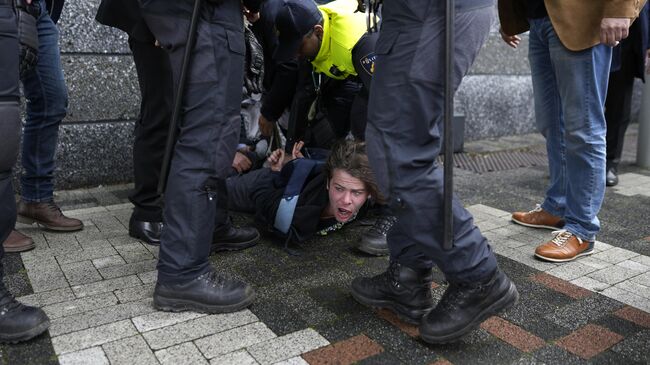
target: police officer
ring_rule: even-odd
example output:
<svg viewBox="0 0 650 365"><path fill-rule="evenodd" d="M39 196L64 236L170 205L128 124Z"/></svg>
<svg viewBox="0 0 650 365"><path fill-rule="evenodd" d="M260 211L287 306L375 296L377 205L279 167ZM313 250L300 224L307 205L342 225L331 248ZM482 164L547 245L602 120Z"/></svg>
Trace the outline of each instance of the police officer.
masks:
<svg viewBox="0 0 650 365"><path fill-rule="evenodd" d="M440 123L443 117L444 92L445 2L422 0L384 1L381 33L375 49L377 56L370 95L368 125L366 131L369 158L382 189L388 196L398 219L387 237L391 259L387 271L371 278L357 278L352 282L351 291L354 298L364 305L390 309L409 322L420 325L419 332L424 341L432 343L446 343L460 338L490 316L514 304L519 296L516 287L498 267L495 256L485 238L473 223L472 216L456 198L453 202L453 248L448 251L443 248L443 171L435 162L441 148ZM456 90L488 35L493 16L494 0L456 0L453 82L452 89ZM444 273L449 285L439 303L434 307L430 289L432 279L431 268L435 263Z"/></svg>
<svg viewBox="0 0 650 365"><path fill-rule="evenodd" d="M182 114L178 139L173 154L165 196L164 221L158 265L158 278L154 293L154 304L159 310L170 311L188 310L214 313L235 311L245 308L253 302L255 294L251 286L239 279L216 271L208 261L217 205L226 205L223 193L225 178L232 163L238 140L240 127L240 105L242 94L245 47L243 25L243 8L240 0L204 0L202 5L182 102ZM161 47L168 51L174 84L178 83L194 1L140 0L142 14L146 24ZM245 0L248 10L256 12L259 5Z"/></svg>
<svg viewBox="0 0 650 365"><path fill-rule="evenodd" d="M17 26L14 0L0 0L0 67L3 71L3 75L0 79L0 135L2 139L0 146L0 242L4 241L8 236L13 228L16 220L16 208L12 178L12 169L17 157L21 126L20 121L19 94L19 44L17 36ZM5 286L2 280L3 271L0 263L0 342L8 342L12 343L28 340L46 331L49 326L49 319L41 309L24 305L17 301ZM0 260L4 255L4 250L0 245ZM34 35L36 31L35 26L32 30Z"/></svg>

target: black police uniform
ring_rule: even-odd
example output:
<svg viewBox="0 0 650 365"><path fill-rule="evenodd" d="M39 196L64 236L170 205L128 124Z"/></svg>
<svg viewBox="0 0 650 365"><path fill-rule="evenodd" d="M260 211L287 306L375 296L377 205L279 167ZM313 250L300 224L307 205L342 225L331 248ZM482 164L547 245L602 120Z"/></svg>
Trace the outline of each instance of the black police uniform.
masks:
<svg viewBox="0 0 650 365"><path fill-rule="evenodd" d="M178 139L173 154L165 197L164 219L165 225L162 233L158 267L158 282L170 284L187 282L211 270L208 258L214 229L217 204L226 205L222 190L234 156L240 132L240 104L242 96L244 60L245 50L243 26L242 5L239 0L206 1L202 5L192 57L186 81ZM193 1L140 0L143 18L156 39L169 55L175 89L178 82L189 26ZM244 3L251 11L257 11L259 4L249 1Z"/></svg>
<svg viewBox="0 0 650 365"><path fill-rule="evenodd" d="M421 0L384 1L382 29L375 50L377 56L370 95L366 133L368 156L381 188L387 195L398 219L387 237L391 258L402 265L415 269L429 269L435 263L451 281L470 282L484 279L495 272L497 265L495 257L485 238L474 224L471 215L455 197L453 203L454 247L448 251L443 249L443 173L436 160L441 148L440 124L443 116L444 92L444 2ZM458 45L454 50L454 92L468 70L488 34L493 14L493 0L457 0L456 23L464 26L457 26L455 38Z"/></svg>

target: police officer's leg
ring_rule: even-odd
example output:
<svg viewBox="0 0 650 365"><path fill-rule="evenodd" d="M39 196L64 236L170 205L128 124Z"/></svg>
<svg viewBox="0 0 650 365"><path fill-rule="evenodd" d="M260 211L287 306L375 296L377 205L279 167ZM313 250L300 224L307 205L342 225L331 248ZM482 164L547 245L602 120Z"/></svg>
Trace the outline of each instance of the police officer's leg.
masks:
<svg viewBox="0 0 650 365"><path fill-rule="evenodd" d="M0 0L0 67L3 71L3 75L0 79L0 135L2 139L0 146L0 242L4 241L14 227L16 219L16 209L11 171L16 161L20 136L19 79L19 53L16 25L12 0ZM49 326L49 320L41 309L25 306L16 301L6 288L2 280L3 273L2 266L0 261L0 314L0 342L14 342L27 340L44 332ZM4 255L4 250L0 244L0 260Z"/></svg>
<svg viewBox="0 0 650 365"><path fill-rule="evenodd" d="M129 221L129 234L148 243L159 244L162 225L162 199L157 190L168 131L173 99L173 86L172 73L167 52L159 47L155 46L153 38L145 40L130 37L129 42L137 72L141 95L140 114L135 124L133 148L134 190L129 196L129 200L134 204L134 210Z"/></svg>
<svg viewBox="0 0 650 365"><path fill-rule="evenodd" d="M214 228L217 200L224 198L218 194L218 179L224 179L231 164L238 139L240 120L239 113L245 51L240 1L228 0L215 5L211 2L204 2L183 99L183 115L170 169L165 199L164 215L165 225L163 229L158 267L158 281L154 294L154 304L161 310L193 310L215 312L239 310L249 305L254 299L253 289L239 279L216 273L209 264L208 257ZM176 85L181 67L189 20L179 15L161 15L144 6L143 13L147 24L162 46L170 51L170 59Z"/></svg>
<svg viewBox="0 0 650 365"><path fill-rule="evenodd" d="M388 241L392 257L391 268L386 274L394 279L383 283L402 283L399 287L410 287L413 294L409 301L408 296L397 295L397 289L386 284L379 290L365 290L377 285L381 280L356 280L352 287L359 297L388 303L387 307L410 310L402 315L422 313L417 309L425 309L430 300L425 293L416 295L430 278L426 273L431 260L437 264L451 283L439 305L424 319L420 329L421 336L428 342L443 342L453 340L464 334L490 315L514 303L517 297L516 289L505 276L497 270L496 259L485 239L474 225L471 216L455 198L453 205L454 233L454 248L448 252L443 249L442 235L443 209L443 183L442 172L435 160L440 151L441 139L438 126L442 119L444 68L444 31L444 12L431 11L423 18L412 11L435 7L433 3L413 1L410 5L392 2L385 3L384 24L376 50L378 55L372 88L367 129L368 153L380 183L389 194L399 221L389 234ZM486 7L456 14L456 41L453 90L457 88L485 39L492 19L492 8ZM464 291L465 303L458 302L457 291Z"/></svg>

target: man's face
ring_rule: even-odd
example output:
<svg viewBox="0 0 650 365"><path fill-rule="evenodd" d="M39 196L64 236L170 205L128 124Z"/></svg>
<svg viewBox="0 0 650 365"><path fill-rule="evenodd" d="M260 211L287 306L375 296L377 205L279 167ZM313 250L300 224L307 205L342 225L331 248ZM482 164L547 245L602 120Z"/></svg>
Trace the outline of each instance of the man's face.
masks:
<svg viewBox="0 0 650 365"><path fill-rule="evenodd" d="M359 179L352 176L344 170L339 169L335 169L328 184L328 189L330 212L338 222L346 222L350 220L366 202L369 194L363 182Z"/></svg>
<svg viewBox="0 0 650 365"><path fill-rule="evenodd" d="M314 25L313 31L303 37L302 43L298 51L298 57L302 59L313 60L317 56L321 46L323 31L322 25Z"/></svg>

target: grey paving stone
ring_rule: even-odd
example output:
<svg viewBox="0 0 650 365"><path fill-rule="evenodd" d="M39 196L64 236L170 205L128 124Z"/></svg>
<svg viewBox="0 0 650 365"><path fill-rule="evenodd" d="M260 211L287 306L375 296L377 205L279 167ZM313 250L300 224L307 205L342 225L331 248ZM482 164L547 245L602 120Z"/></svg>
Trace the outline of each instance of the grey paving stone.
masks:
<svg viewBox="0 0 650 365"><path fill-rule="evenodd" d="M637 262L649 267L650 267L650 257L644 255L640 255L631 259L631 261Z"/></svg>
<svg viewBox="0 0 650 365"><path fill-rule="evenodd" d="M639 255L639 254L622 248L616 247L607 250L593 255L594 258L614 264L630 259Z"/></svg>
<svg viewBox="0 0 650 365"><path fill-rule="evenodd" d="M329 345L329 341L312 329L306 329L301 331L296 332L251 346L246 350L261 364L271 364L297 356L315 349Z"/></svg>
<svg viewBox="0 0 650 365"><path fill-rule="evenodd" d="M146 343L142 336L138 335L101 345L110 361L111 365L127 365L131 364L144 365L158 365L158 360Z"/></svg>
<svg viewBox="0 0 650 365"><path fill-rule="evenodd" d="M637 308L650 313L650 301L646 298L638 295L632 292L615 287L611 287L604 290L602 294L608 297Z"/></svg>
<svg viewBox="0 0 650 365"><path fill-rule="evenodd" d="M631 280L639 284L646 286L650 286L650 273L646 273L642 274L632 278Z"/></svg>
<svg viewBox="0 0 650 365"><path fill-rule="evenodd" d="M102 293L109 292L120 289L143 285L141 281L135 274L130 276L120 277L112 279L108 279L85 285L73 286L72 289L77 298L81 298Z"/></svg>
<svg viewBox="0 0 650 365"><path fill-rule="evenodd" d="M155 285L153 284L143 284L145 285L135 286L130 288L120 289L113 292L117 297L120 303L125 303L139 300L147 298L152 298Z"/></svg>
<svg viewBox="0 0 650 365"><path fill-rule="evenodd" d="M117 298L111 293L103 293L97 295L54 304L43 307L43 309L50 318L51 319L55 319L75 314L79 314L88 311L100 308L108 307L117 304Z"/></svg>
<svg viewBox="0 0 650 365"><path fill-rule="evenodd" d="M554 323L568 329L574 330L588 323L595 321L600 318L608 315L615 310L623 307L623 304L609 298L598 295L593 295L577 301L573 301L566 305L557 309L544 317ZM613 288L608 288L601 293L606 296L608 291Z"/></svg>
<svg viewBox="0 0 650 365"><path fill-rule="evenodd" d="M245 350L242 350L234 352L214 358L210 362L211 365L258 365L259 363Z"/></svg>
<svg viewBox="0 0 650 365"><path fill-rule="evenodd" d="M105 343L136 335L137 331L128 319L123 321L117 322L77 332L75 332L52 338L52 343L57 354L62 354L76 351L95 346L101 345Z"/></svg>
<svg viewBox="0 0 650 365"><path fill-rule="evenodd" d="M581 257L579 261L581 264L593 267L597 270L603 269L611 266L615 264L613 264L596 258L592 256Z"/></svg>
<svg viewBox="0 0 650 365"><path fill-rule="evenodd" d="M140 242L135 242L123 245L115 246L115 248L127 263L131 263L154 259L153 255Z"/></svg>
<svg viewBox="0 0 650 365"><path fill-rule="evenodd" d="M193 365L208 364L208 362L195 345L191 342L186 342L181 344L157 351L155 354L162 365Z"/></svg>
<svg viewBox="0 0 650 365"><path fill-rule="evenodd" d="M65 288L69 286L64 274L53 256L48 259L31 262L29 261L24 261L25 267L33 289L35 293L50 291L56 289Z"/></svg>
<svg viewBox="0 0 650 365"><path fill-rule="evenodd" d="M57 289L51 291L28 295L17 298L20 302L25 304L40 307L66 301L74 300L75 297L72 291L69 287Z"/></svg>
<svg viewBox="0 0 650 365"><path fill-rule="evenodd" d="M549 274L557 277L564 280L570 281L586 275L592 272L596 271L596 269L590 266L582 264L579 258L578 260L566 263L546 271Z"/></svg>
<svg viewBox="0 0 650 365"><path fill-rule="evenodd" d="M259 319L248 310L244 310L240 312L207 316L144 333L143 335L152 349L156 350L203 337L254 322Z"/></svg>
<svg viewBox="0 0 650 365"><path fill-rule="evenodd" d="M111 323L154 312L155 308L153 307L151 298L144 300L120 304L113 306L101 308L78 314L52 320L50 330L50 336L59 336L64 334L78 331Z"/></svg>
<svg viewBox="0 0 650 365"><path fill-rule="evenodd" d="M286 360L275 363L274 365L309 365L309 363L299 356L297 356Z"/></svg>
<svg viewBox="0 0 650 365"><path fill-rule="evenodd" d="M60 365L86 365L90 364L95 365L109 365L109 362L104 352L101 347L94 347L80 351L73 352L62 355L58 357Z"/></svg>
<svg viewBox="0 0 650 365"><path fill-rule="evenodd" d="M103 242L103 246L98 246L86 248L80 251L66 255L57 255L57 260L61 266L62 265L83 261L92 260L109 256L116 255L117 253L113 247L105 240L95 241L96 242Z"/></svg>
<svg viewBox="0 0 650 365"><path fill-rule="evenodd" d="M638 276L642 272L616 265L590 273L586 276L593 278L593 279L613 285L625 280Z"/></svg>
<svg viewBox="0 0 650 365"><path fill-rule="evenodd" d="M586 276L580 277L569 282L573 284L589 290L597 292L601 292L612 285L598 281Z"/></svg>
<svg viewBox="0 0 650 365"><path fill-rule="evenodd" d="M126 264L126 262L122 257L118 255L113 255L115 256L111 256L99 258L92 260L93 265L98 269L104 268L112 266L118 266Z"/></svg>
<svg viewBox="0 0 650 365"><path fill-rule="evenodd" d="M642 273L644 273L650 271L650 267L636 261L630 260L625 260L615 265L623 267Z"/></svg>
<svg viewBox="0 0 650 365"><path fill-rule="evenodd" d="M650 301L650 287L642 285L630 280L629 280L616 284L614 287L625 290L646 298Z"/></svg>
<svg viewBox="0 0 650 365"><path fill-rule="evenodd" d="M150 260L132 263L119 266L115 266L107 267L99 269L100 274L106 279L142 273L152 270L156 268L157 260L154 259Z"/></svg>
<svg viewBox="0 0 650 365"><path fill-rule="evenodd" d="M650 363L650 352L646 350L650 347L650 329L645 330L640 332L631 337L625 339L614 346L612 350L618 353L622 354L635 361L646 364ZM639 351L639 349L645 349L645 351Z"/></svg>
<svg viewBox="0 0 650 365"><path fill-rule="evenodd" d="M229 330L210 336L199 339L195 341L196 346L201 350L205 357L209 359L245 348L258 343L277 337L266 325L260 322L256 322Z"/></svg>
<svg viewBox="0 0 650 365"><path fill-rule="evenodd" d="M167 327L179 323L206 316L204 313L188 312L180 312L176 313L172 312L156 312L133 318L132 321L139 332L145 332L164 327Z"/></svg>
<svg viewBox="0 0 650 365"><path fill-rule="evenodd" d="M96 282L102 280L102 278L97 270L94 266L91 261L87 260L88 261L73 262L68 264L64 264L60 265L62 270L71 286L91 283Z"/></svg>
<svg viewBox="0 0 650 365"><path fill-rule="evenodd" d="M138 276L144 284L151 284L156 282L157 280L157 270L152 270L147 272L139 273Z"/></svg>

